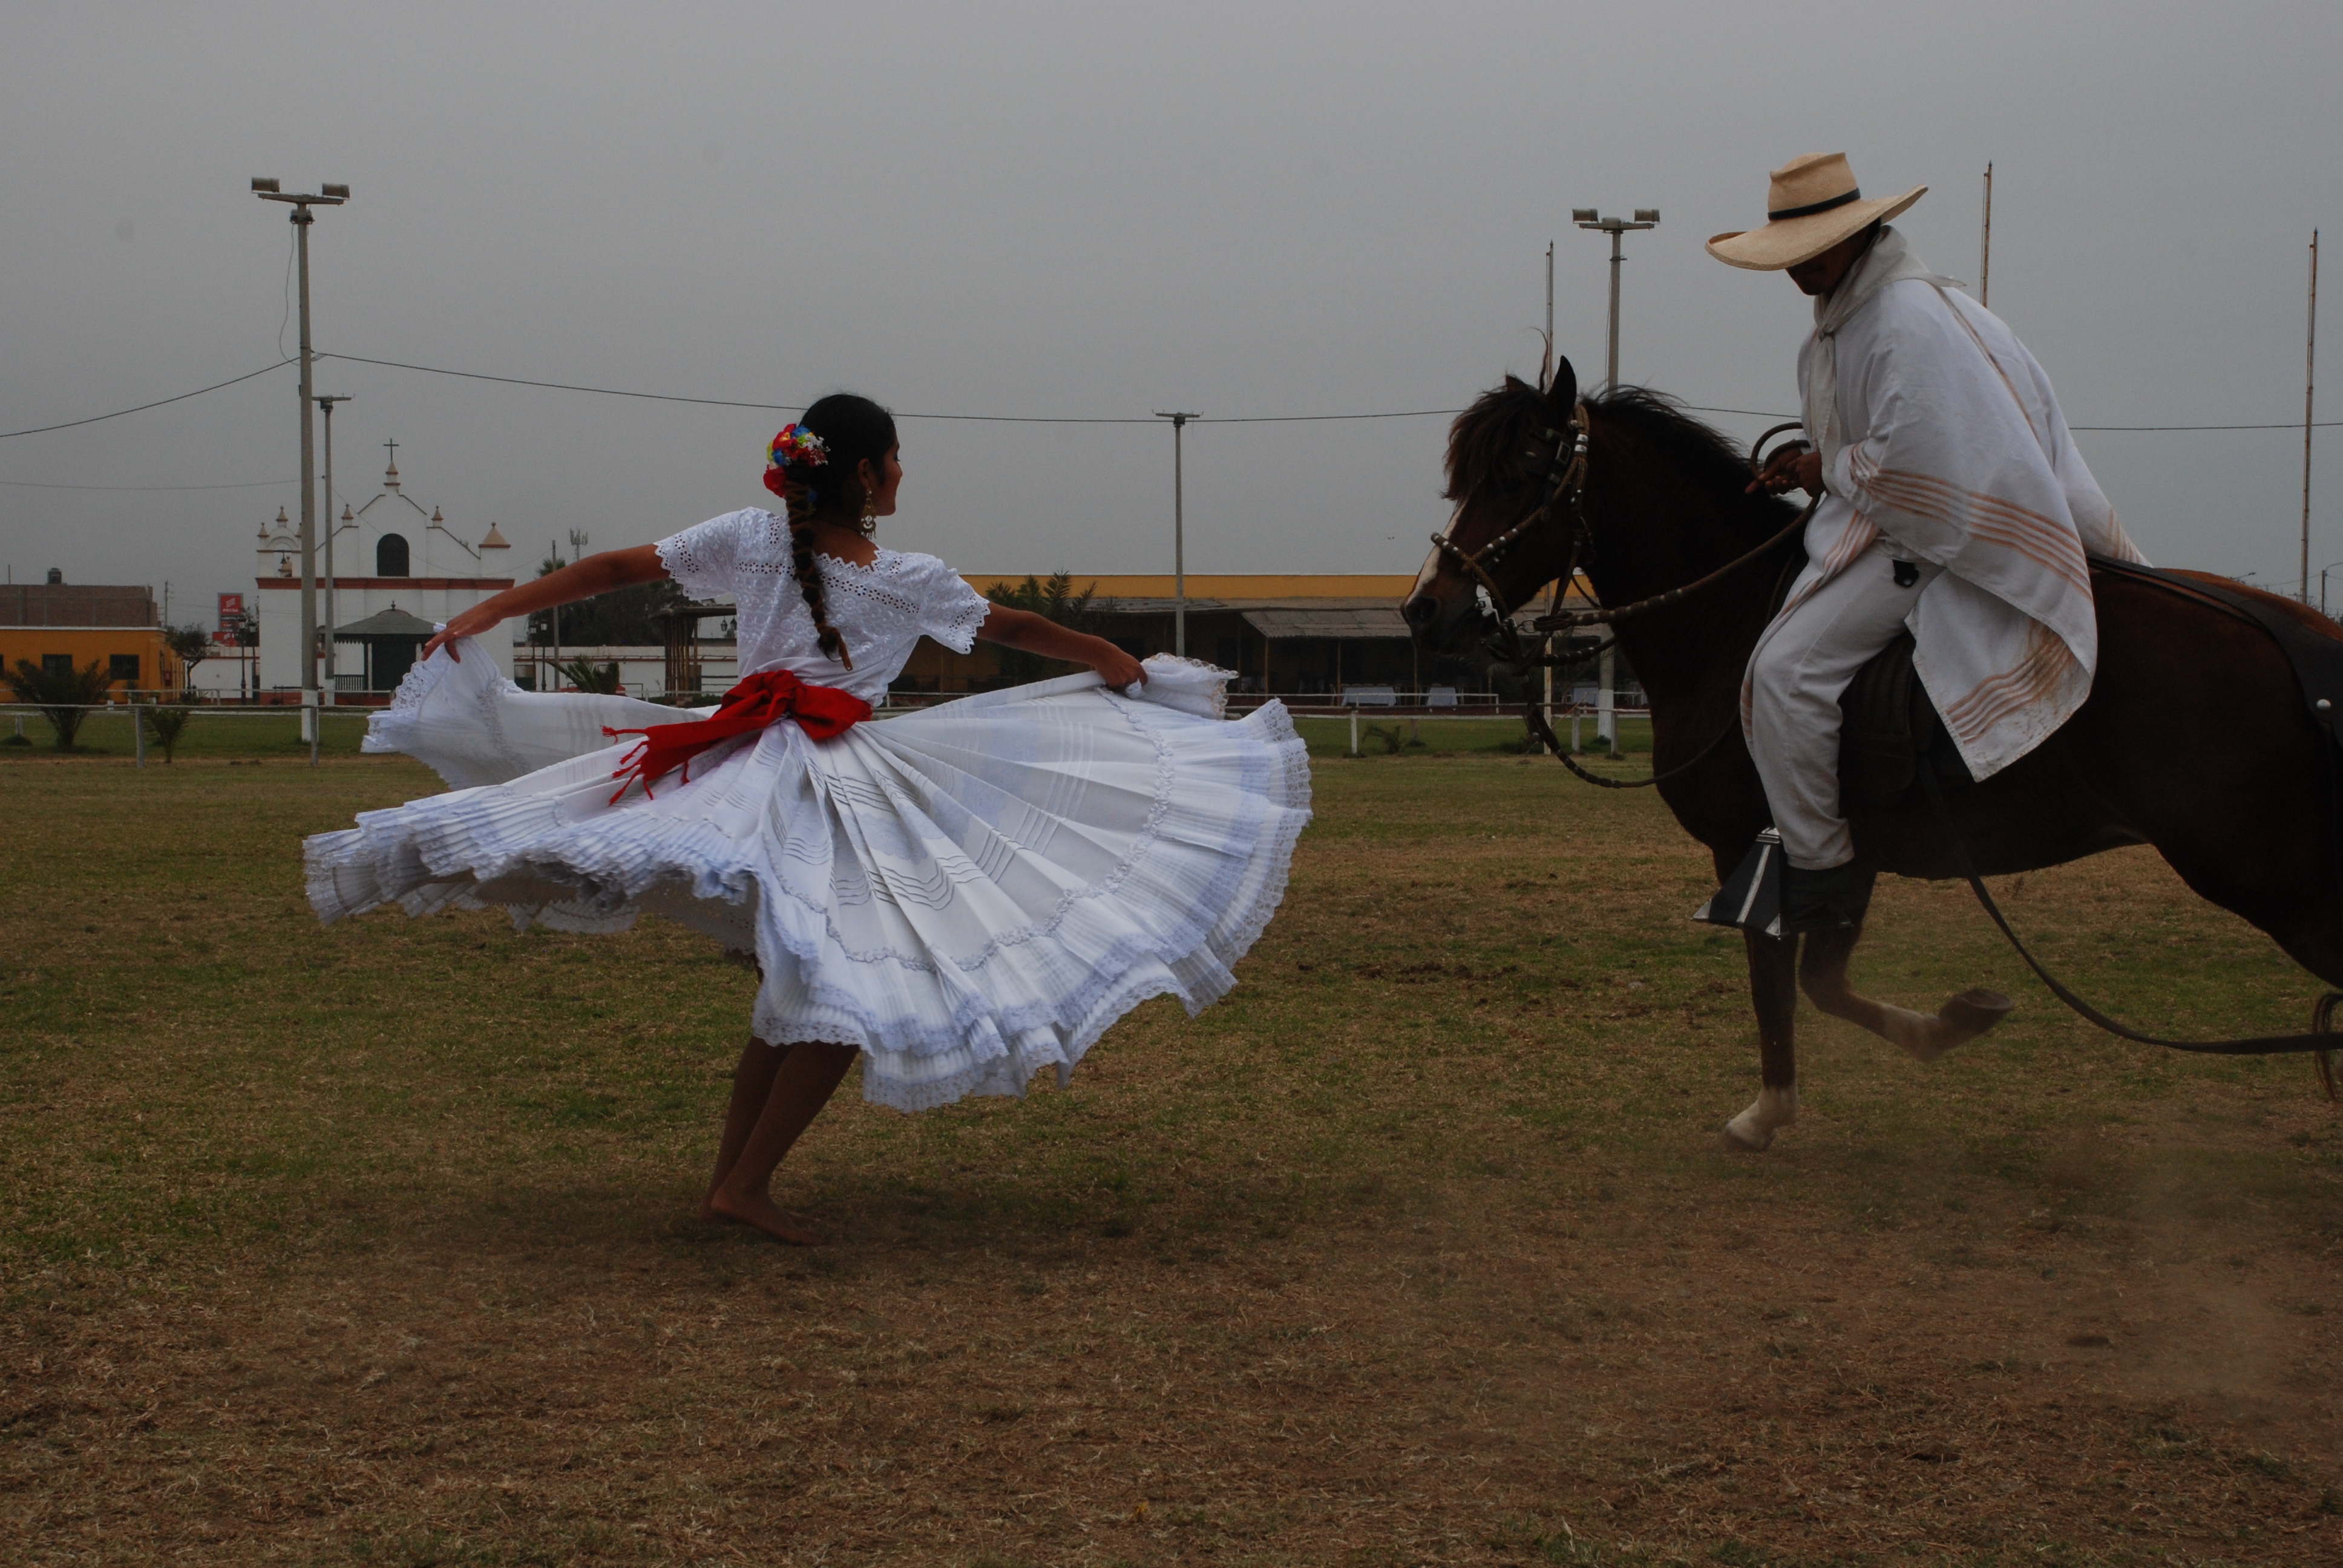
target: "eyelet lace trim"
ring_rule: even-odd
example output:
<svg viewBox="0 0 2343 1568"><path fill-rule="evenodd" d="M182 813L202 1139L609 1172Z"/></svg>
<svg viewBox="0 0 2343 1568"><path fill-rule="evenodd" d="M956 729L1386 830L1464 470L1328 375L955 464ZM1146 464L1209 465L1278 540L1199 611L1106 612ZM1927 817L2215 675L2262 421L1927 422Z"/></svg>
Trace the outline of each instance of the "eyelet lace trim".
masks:
<svg viewBox="0 0 2343 1568"><path fill-rule="evenodd" d="M898 674L923 634L962 654L970 651L991 606L933 556L880 548L869 565L820 554L826 610L854 658L855 672L837 683L872 697ZM815 628L796 578L787 519L753 508L710 520L658 543L661 561L686 592L700 598L729 595L739 608L739 666L743 671L830 663L820 651Z"/></svg>

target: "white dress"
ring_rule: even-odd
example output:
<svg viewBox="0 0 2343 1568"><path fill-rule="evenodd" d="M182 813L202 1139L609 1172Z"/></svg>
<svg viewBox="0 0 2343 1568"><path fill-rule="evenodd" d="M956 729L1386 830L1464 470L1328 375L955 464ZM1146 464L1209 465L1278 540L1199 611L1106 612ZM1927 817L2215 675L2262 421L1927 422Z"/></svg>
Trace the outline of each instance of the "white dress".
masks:
<svg viewBox="0 0 2343 1568"><path fill-rule="evenodd" d="M456 788L307 840L308 897L323 922L395 901L417 917L446 907L507 907L518 926L611 932L648 910L713 934L761 966L751 1029L767 1042L830 1041L861 1049L866 1099L910 1111L976 1093L1018 1094L1042 1067L1069 1071L1109 1025L1144 999L1171 993L1193 1013L1221 996L1282 897L1294 843L1310 816L1306 750L1279 703L1232 722L1220 717L1223 672L1158 656L1135 699L1086 673L865 722L819 744L787 719L699 755L685 771L611 799L632 736L613 744L601 732L706 716L621 697L523 692L468 641L417 666L369 728L364 749L415 755ZM880 550L869 568L820 556L828 612L856 663L850 673L821 652L794 575L786 522L753 508L719 518L659 542L660 557L687 597L737 603L741 676L780 668L877 703L922 634L966 653L990 607L935 557Z"/></svg>

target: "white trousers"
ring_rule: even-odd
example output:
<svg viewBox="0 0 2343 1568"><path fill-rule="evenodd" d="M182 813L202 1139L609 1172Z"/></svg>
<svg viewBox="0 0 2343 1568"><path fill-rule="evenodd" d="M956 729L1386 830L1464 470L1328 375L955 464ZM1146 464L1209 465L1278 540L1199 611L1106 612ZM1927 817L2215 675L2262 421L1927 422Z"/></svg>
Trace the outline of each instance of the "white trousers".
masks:
<svg viewBox="0 0 2343 1568"><path fill-rule="evenodd" d="M1855 562L1769 626L1751 658L1749 742L1789 865L1805 869L1825 869L1853 859L1855 847L1840 809L1839 740L1842 723L1839 698L1863 664L1894 639L1916 605L1920 594L1942 568L1917 562L1918 579L1909 588L1894 581L1895 562L1882 541L1866 549Z"/></svg>

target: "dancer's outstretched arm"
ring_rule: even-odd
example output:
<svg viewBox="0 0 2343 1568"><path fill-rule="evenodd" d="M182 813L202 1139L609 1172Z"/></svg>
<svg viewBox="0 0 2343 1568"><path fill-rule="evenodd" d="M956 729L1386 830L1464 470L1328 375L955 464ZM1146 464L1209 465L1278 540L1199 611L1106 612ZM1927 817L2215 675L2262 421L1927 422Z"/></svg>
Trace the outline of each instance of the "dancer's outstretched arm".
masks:
<svg viewBox="0 0 2343 1568"><path fill-rule="evenodd" d="M995 604L976 633L980 638L1072 663L1087 664L1095 668L1109 686L1119 689L1147 678L1139 659L1105 639L1069 628L1034 613Z"/></svg>
<svg viewBox="0 0 2343 1568"><path fill-rule="evenodd" d="M654 545L594 554L533 580L516 585L455 616L424 647L421 657L426 658L445 645L453 658L460 658L452 644L459 638L482 635L508 618L577 601L625 587L670 577Z"/></svg>

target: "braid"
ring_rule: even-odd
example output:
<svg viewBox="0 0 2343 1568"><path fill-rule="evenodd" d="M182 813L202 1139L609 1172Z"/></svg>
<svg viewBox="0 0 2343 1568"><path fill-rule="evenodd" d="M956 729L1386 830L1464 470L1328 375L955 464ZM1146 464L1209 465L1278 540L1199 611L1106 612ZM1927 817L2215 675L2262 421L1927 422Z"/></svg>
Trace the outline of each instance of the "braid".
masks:
<svg viewBox="0 0 2343 1568"><path fill-rule="evenodd" d="M851 670L854 667L841 635L827 618L826 590L813 543L816 520L813 512L813 491L797 471L791 471L785 481L782 493L792 544L792 570L815 625L820 648Z"/></svg>
<svg viewBox="0 0 2343 1568"><path fill-rule="evenodd" d="M841 635L828 618L825 587L813 541L819 520L828 520L848 528L857 528L866 498L859 467L866 461L884 466L897 442L892 417L880 405L850 393L832 393L809 407L799 420L774 438L765 484L783 499L792 543L792 568L813 621L821 650L851 670L854 667ZM814 437L809 446L797 438L798 433Z"/></svg>

